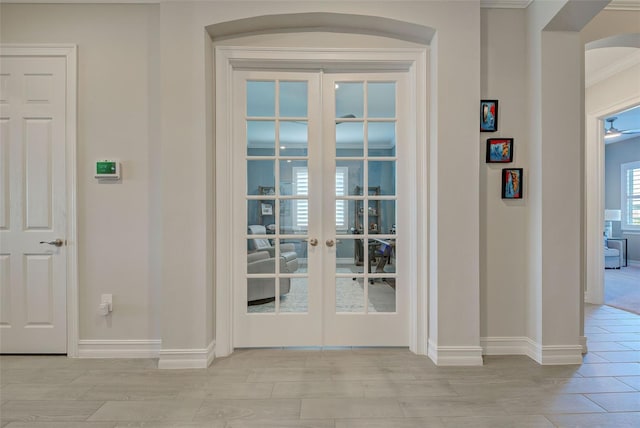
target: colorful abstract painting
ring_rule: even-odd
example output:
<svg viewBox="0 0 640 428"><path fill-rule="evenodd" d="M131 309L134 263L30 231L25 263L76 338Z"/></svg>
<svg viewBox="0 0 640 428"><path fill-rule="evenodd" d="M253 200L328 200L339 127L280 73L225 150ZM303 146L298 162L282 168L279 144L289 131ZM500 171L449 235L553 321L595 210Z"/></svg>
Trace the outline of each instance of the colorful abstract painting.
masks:
<svg viewBox="0 0 640 428"><path fill-rule="evenodd" d="M502 169L502 199L522 199L523 195L523 168L510 168L508 169Z"/></svg>
<svg viewBox="0 0 640 428"><path fill-rule="evenodd" d="M486 157L486 163L508 163L513 161L513 138L496 138L487 140Z"/></svg>
<svg viewBox="0 0 640 428"><path fill-rule="evenodd" d="M493 132L497 131L498 127L498 100L482 100L480 108L480 132Z"/></svg>

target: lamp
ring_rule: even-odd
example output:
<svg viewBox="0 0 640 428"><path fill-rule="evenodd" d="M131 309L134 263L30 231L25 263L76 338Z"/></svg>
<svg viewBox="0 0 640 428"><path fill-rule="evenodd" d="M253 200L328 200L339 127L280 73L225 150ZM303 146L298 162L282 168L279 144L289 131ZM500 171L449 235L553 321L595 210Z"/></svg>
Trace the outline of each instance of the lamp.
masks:
<svg viewBox="0 0 640 428"><path fill-rule="evenodd" d="M607 238L611 237L612 233L612 221L621 221L621 210L615 210L605 209L604 217L605 223L605 229L604 233Z"/></svg>

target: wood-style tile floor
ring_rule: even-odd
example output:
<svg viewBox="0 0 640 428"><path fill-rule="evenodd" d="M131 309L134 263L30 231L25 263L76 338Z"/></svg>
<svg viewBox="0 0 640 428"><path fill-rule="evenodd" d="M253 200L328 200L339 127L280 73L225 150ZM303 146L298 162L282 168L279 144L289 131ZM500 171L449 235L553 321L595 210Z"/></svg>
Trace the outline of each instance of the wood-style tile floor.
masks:
<svg viewBox="0 0 640 428"><path fill-rule="evenodd" d="M5 427L103 428L126 427L333 427L337 428L480 427L640 427L640 317L606 306L587 306L586 330L590 349L581 366L541 366L526 357L486 357L483 367L436 367L426 357L413 355L407 349L363 349L326 351L304 350L241 350L229 357L217 360L206 370L157 370L155 360L95 360L48 356L0 356L0 426Z"/></svg>

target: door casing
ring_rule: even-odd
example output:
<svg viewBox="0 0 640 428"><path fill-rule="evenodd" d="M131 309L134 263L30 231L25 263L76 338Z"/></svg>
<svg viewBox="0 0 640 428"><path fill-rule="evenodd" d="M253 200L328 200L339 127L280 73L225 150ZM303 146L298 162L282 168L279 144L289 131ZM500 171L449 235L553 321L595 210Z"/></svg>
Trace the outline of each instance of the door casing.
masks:
<svg viewBox="0 0 640 428"><path fill-rule="evenodd" d="M215 242L216 266L235 266L237 261L227 247L234 240L233 232L237 227L232 210L234 195L230 190L233 174L233 104L232 83L234 69L252 69L289 70L322 69L327 72L407 71L410 87L410 122L415 123L415 132L411 137L416 152L416 161L411 172L416 178L415 185L408 195L415 195L408 207L415 230L415 239L408 244L412 259L410 271L406 277L410 286L409 297L409 347L412 352L423 355L427 353L428 270L426 264L417 262L429 260L429 222L426 214L429 210L429 188L428 179L429 151L427 125L429 99L428 94L428 48L373 49L269 48L215 47L215 124ZM230 355L234 351L233 336L233 269L217 269L215 273L215 329L216 337L215 356L221 357ZM418 213L424 213L419 219Z"/></svg>
<svg viewBox="0 0 640 428"><path fill-rule="evenodd" d="M78 286L77 196L76 130L77 114L77 46L69 44L54 45L44 44L0 44L0 57L64 57L66 65L66 95L65 152L67 169L66 173L67 211L67 275L66 293L67 313L67 357L78 357L79 325Z"/></svg>

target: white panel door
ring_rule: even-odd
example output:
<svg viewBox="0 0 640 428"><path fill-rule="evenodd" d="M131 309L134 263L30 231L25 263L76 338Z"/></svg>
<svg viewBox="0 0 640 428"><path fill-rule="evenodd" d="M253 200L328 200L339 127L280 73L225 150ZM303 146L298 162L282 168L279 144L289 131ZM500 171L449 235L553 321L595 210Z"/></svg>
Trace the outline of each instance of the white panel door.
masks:
<svg viewBox="0 0 640 428"><path fill-rule="evenodd" d="M6 57L0 59L0 353L67 353L66 289L67 267L66 234L65 129L66 63L63 57Z"/></svg>

